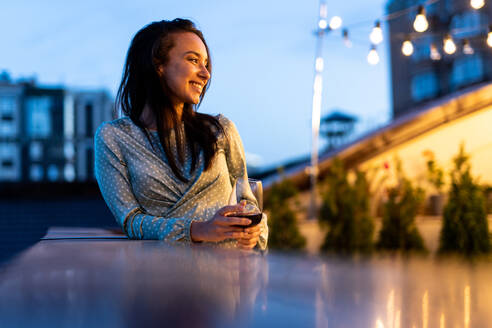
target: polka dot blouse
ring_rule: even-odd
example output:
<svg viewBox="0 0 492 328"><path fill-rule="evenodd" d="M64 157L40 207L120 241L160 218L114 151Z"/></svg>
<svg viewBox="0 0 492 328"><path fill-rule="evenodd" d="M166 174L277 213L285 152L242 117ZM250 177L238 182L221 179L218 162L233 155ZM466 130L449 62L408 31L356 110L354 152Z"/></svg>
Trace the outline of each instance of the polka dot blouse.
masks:
<svg viewBox="0 0 492 328"><path fill-rule="evenodd" d="M95 135L95 173L103 198L121 227L130 239L155 239L191 243L190 227L193 220L200 221L210 220L220 208L227 205L232 191L232 187L237 179L247 179L246 163L241 139L233 122L220 114L218 118L224 129L226 136L219 135L219 148L209 169L205 170L204 152L200 152L196 169L192 169L191 151L186 145L184 165L180 168L189 183L182 182L174 175L159 140L157 132L148 131L148 138L145 132L126 117L103 123L98 129ZM268 232L267 220L265 215L261 223L262 232L257 246L262 249L266 248ZM257 203L249 187L241 198ZM219 244L232 246L236 244L232 239ZM171 133L171 143L175 134Z"/></svg>

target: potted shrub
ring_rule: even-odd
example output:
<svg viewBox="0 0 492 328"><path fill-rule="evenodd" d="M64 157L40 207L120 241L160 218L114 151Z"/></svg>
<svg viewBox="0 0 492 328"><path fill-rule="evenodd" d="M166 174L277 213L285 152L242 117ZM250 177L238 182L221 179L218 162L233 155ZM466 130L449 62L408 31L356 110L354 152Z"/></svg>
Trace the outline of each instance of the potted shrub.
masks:
<svg viewBox="0 0 492 328"><path fill-rule="evenodd" d="M271 187L265 200L265 208L268 212L269 238L268 244L270 248L284 250L300 250L305 247L306 241L299 231L297 224L297 219L295 211L291 207L288 200L293 197L298 193L297 189L293 183L287 179L283 179Z"/></svg>
<svg viewBox="0 0 492 328"><path fill-rule="evenodd" d="M359 253L368 253L372 251L373 245L373 237L374 225L369 213L369 186L365 174L357 170L355 180L352 184L348 180L347 173L341 160L335 158L322 184L322 203L319 215L319 222L322 227L327 228L327 233L321 249L326 252L333 252L346 254Z"/></svg>
<svg viewBox="0 0 492 328"><path fill-rule="evenodd" d="M414 187L411 181L405 177L402 171L400 161L396 159L397 185L387 188L387 199L383 206L383 212L382 227L380 231L377 246L378 249L385 250L408 252L410 251L423 252L427 251L422 238L417 228L415 221L416 216L425 196L424 191L418 187Z"/></svg>
<svg viewBox="0 0 492 328"><path fill-rule="evenodd" d="M471 175L471 168L469 162L469 157L465 152L462 144L458 154L454 159L454 167L450 174L451 180L451 184L448 197L448 201L445 207L442 227L440 235L440 243L439 250L441 253L454 252L470 255L489 253L491 248L486 211L486 204L482 189L477 182Z"/></svg>
<svg viewBox="0 0 492 328"><path fill-rule="evenodd" d="M436 162L433 151L428 150L423 153L427 160L426 162L427 172L427 179L429 183L434 189L434 193L430 195L429 200L429 207L431 215L442 215L444 206L444 196L443 192L444 182L444 171Z"/></svg>

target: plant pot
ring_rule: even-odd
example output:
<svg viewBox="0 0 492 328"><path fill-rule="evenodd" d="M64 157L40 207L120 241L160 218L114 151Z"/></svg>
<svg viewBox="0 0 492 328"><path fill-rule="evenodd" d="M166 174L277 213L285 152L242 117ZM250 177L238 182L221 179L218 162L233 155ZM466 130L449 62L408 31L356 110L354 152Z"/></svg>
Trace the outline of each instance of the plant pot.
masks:
<svg viewBox="0 0 492 328"><path fill-rule="evenodd" d="M436 216L440 216L443 214L444 202L444 195L440 194L435 194L430 196L430 201L429 199L430 205L430 214Z"/></svg>

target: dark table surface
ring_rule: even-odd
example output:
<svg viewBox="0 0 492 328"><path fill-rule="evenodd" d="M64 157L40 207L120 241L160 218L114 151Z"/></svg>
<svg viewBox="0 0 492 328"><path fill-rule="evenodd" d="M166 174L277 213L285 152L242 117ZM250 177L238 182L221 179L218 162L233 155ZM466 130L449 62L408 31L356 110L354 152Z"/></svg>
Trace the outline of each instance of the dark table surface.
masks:
<svg viewBox="0 0 492 328"><path fill-rule="evenodd" d="M21 253L0 267L0 327L379 327L492 327L492 265L487 262L467 262L448 260L385 258L360 259L322 258L271 252L264 254L217 248L201 245L187 246L171 245L158 241L129 241L116 231L96 229L50 229L45 238Z"/></svg>

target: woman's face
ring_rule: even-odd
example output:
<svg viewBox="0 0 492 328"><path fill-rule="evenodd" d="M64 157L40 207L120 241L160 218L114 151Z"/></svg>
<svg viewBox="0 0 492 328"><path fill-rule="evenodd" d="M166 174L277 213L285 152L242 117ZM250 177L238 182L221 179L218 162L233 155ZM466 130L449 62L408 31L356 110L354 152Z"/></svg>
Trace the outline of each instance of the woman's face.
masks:
<svg viewBox="0 0 492 328"><path fill-rule="evenodd" d="M174 47L169 51L167 64L163 65L158 68L160 76L164 79L171 92L171 99L175 107L187 103L198 104L204 87L210 78L210 74L207 69L208 57L206 48L204 44L196 34L190 32L174 33Z"/></svg>

